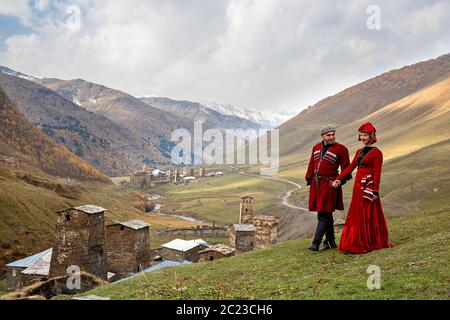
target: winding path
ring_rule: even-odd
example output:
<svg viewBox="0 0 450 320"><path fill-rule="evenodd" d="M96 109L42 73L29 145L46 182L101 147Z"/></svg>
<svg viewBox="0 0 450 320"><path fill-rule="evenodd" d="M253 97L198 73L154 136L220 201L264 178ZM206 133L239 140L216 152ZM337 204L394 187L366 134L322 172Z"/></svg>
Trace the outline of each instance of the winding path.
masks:
<svg viewBox="0 0 450 320"><path fill-rule="evenodd" d="M284 195L282 199L282 203L283 205L292 209L299 210L307 212L309 212L309 210L305 208L296 206L293 205L288 203L288 200L292 193L298 189L301 189L302 187L301 185L292 181L282 179L274 177L255 174L251 174L240 171L239 174L249 176L259 177L264 179L273 180L290 184L296 187L293 189L289 191Z"/></svg>

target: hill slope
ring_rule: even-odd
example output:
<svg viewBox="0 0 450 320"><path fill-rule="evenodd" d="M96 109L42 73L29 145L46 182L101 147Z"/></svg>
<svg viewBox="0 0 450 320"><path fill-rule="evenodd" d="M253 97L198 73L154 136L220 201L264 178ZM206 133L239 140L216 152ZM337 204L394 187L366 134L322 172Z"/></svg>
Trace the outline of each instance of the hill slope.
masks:
<svg viewBox="0 0 450 320"><path fill-rule="evenodd" d="M60 146L38 129L33 126L17 109L1 87L0 89L0 153L5 156L11 156L40 169L52 175L72 178L84 180L89 180L105 182L110 182L110 180L97 170L93 168L85 162L72 154L65 148Z"/></svg>
<svg viewBox="0 0 450 320"><path fill-rule="evenodd" d="M45 133L97 168L110 175L124 174L129 172L141 164L147 153L142 140L136 136L129 130L116 124L104 117L87 111L62 97L53 91L36 83L20 77L0 73L0 83L9 97L17 106L22 113L35 125L41 127Z"/></svg>
<svg viewBox="0 0 450 320"><path fill-rule="evenodd" d="M388 72L349 88L331 97L327 98L308 108L280 126L281 147L280 154L285 156L290 154L320 138L318 131L323 124L330 123L340 126L347 124L371 114L389 104L449 77L450 73L450 53L440 57Z"/></svg>
<svg viewBox="0 0 450 320"><path fill-rule="evenodd" d="M378 145L382 150L386 160L407 154L424 147L450 138L450 130L447 125L450 121L450 77L449 77L390 104L366 116L339 127L337 131L337 140L348 146L351 151L355 151L361 145L357 140L357 129L363 122L372 122L377 129ZM311 147L320 140L320 135L284 157L281 161L283 166L293 163L309 161Z"/></svg>
<svg viewBox="0 0 450 320"><path fill-rule="evenodd" d="M448 263L450 256L450 232L446 226L450 223L450 211L424 212L388 220L391 242L397 244L395 248L376 251L365 255L348 255L335 251L315 254L308 250L309 240L299 240L289 241L264 249L221 260L159 270L118 283L105 285L87 293L118 299L448 299L448 290L450 274ZM367 268L373 264L381 268L381 290L371 290L367 289Z"/></svg>
<svg viewBox="0 0 450 320"><path fill-rule="evenodd" d="M85 81L80 79L74 80L63 80L46 78L35 80L69 100L74 102L89 111L107 118L113 122L131 131L135 135L146 141L152 147L148 152L148 162L166 162L170 157L171 148L175 144L170 141L172 132L176 129L180 128L184 128L192 132L193 124L192 120L175 114L157 109L126 93L97 84Z"/></svg>

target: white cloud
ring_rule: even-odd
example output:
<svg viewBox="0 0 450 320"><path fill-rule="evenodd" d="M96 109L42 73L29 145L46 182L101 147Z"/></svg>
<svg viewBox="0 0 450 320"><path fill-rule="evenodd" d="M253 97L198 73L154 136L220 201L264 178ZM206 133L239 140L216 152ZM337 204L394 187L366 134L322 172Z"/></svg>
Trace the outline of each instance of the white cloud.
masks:
<svg viewBox="0 0 450 320"><path fill-rule="evenodd" d="M28 5L28 0L17 0L13 1L9 0L0 0L0 16L2 15L9 16L13 16L19 18L24 25L28 25L30 22L31 14L31 10Z"/></svg>
<svg viewBox="0 0 450 320"><path fill-rule="evenodd" d="M32 21L33 35L15 35L6 40L4 52L0 52L0 63L31 74L64 78L82 78L126 91L136 95L152 94L200 101L213 99L221 102L278 111L282 108L299 109L351 85L389 69L439 55L450 51L450 18L449 1L398 0L394 2L385 0L378 1L381 11L382 28L378 32L366 28L367 8L373 1L346 2L279 0L230 0L226 1L176 0L155 1L131 0L102 1L96 0L60 1L55 3L42 0L35 2L33 8L8 9L12 14L23 17L24 21ZM67 5L77 4L81 10L81 29L75 32L67 28Z"/></svg>
<svg viewBox="0 0 450 320"><path fill-rule="evenodd" d="M50 0L35 0L34 3L34 8L39 11L44 11L48 9L50 2Z"/></svg>

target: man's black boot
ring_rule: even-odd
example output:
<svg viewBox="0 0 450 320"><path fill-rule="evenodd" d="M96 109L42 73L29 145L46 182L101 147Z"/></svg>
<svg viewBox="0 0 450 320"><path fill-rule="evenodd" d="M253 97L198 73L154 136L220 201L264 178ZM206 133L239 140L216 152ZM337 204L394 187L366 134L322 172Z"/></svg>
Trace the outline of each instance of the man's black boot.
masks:
<svg viewBox="0 0 450 320"><path fill-rule="evenodd" d="M312 241L314 242L308 247L309 250L314 251L319 251L320 242L316 242Z"/></svg>
<svg viewBox="0 0 450 320"><path fill-rule="evenodd" d="M318 251L324 251L337 248L337 246L335 242L334 225L334 221L332 213L329 213L326 217L326 225L325 240L323 244L323 247Z"/></svg>
<svg viewBox="0 0 450 320"><path fill-rule="evenodd" d="M319 251L320 244L324 235L327 230L327 226L326 215L322 213L318 213L318 222L316 230L313 241L311 245L311 246L307 248L312 251Z"/></svg>
<svg viewBox="0 0 450 320"><path fill-rule="evenodd" d="M331 241L325 240L323 245L322 248L318 251L325 251L331 249L336 249L337 247L337 245L334 240Z"/></svg>

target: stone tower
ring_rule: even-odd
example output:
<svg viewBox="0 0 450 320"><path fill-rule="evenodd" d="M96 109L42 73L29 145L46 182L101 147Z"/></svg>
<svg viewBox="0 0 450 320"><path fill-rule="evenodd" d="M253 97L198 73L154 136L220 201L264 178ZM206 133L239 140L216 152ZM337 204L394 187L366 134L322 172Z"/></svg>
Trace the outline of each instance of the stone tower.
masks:
<svg viewBox="0 0 450 320"><path fill-rule="evenodd" d="M253 250L254 244L255 229L254 225L250 224L234 224L230 226L229 231L229 238L230 246L236 249L237 254Z"/></svg>
<svg viewBox="0 0 450 320"><path fill-rule="evenodd" d="M204 167L200 167L199 170L199 177L204 177L205 176L205 172Z"/></svg>
<svg viewBox="0 0 450 320"><path fill-rule="evenodd" d="M180 173L179 169L176 169L174 175L174 181L173 179L174 184L176 184L180 183L181 179L180 177Z"/></svg>
<svg viewBox="0 0 450 320"><path fill-rule="evenodd" d="M151 172L147 172L145 175L144 184L145 185L144 188L151 188L153 177L153 176Z"/></svg>
<svg viewBox="0 0 450 320"><path fill-rule="evenodd" d="M264 248L277 243L277 234L279 222L279 218L274 216L261 215L253 216L253 223L255 227L255 232L254 245L255 249Z"/></svg>
<svg viewBox="0 0 450 320"><path fill-rule="evenodd" d="M253 214L252 203L254 198L250 196L243 196L242 198L241 196L240 211L240 219L239 217L240 224L252 224L253 222Z"/></svg>
<svg viewBox="0 0 450 320"><path fill-rule="evenodd" d="M106 247L108 267L108 271L116 274L120 278L131 273L139 272L148 267L150 262L150 256L149 231L150 225L138 220L132 220L127 222L117 223L106 226Z"/></svg>
<svg viewBox="0 0 450 320"><path fill-rule="evenodd" d="M73 266L78 266L80 270L91 274L106 280L107 272L105 242L105 222L104 213L107 209L92 205L85 205L83 206L69 208L58 212L56 228L56 242L53 251L50 266L49 277L66 276L68 267Z"/></svg>

